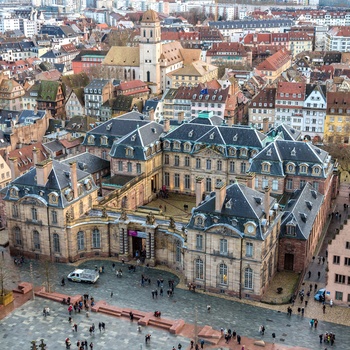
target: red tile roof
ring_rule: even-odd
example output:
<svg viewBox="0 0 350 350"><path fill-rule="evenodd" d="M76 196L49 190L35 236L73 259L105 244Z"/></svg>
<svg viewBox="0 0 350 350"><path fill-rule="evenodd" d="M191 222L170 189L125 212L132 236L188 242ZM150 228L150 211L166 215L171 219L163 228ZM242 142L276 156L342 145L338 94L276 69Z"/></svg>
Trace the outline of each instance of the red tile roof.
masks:
<svg viewBox="0 0 350 350"><path fill-rule="evenodd" d="M289 51L285 49L282 49L277 52L271 56L269 57L257 66L256 68L261 71L265 70L274 71L280 68L284 65L289 61L291 60L291 56Z"/></svg>
<svg viewBox="0 0 350 350"><path fill-rule="evenodd" d="M276 99L289 100L300 101L304 101L306 87L306 83L294 82L279 82L277 88L277 94ZM290 107L289 105L288 108Z"/></svg>

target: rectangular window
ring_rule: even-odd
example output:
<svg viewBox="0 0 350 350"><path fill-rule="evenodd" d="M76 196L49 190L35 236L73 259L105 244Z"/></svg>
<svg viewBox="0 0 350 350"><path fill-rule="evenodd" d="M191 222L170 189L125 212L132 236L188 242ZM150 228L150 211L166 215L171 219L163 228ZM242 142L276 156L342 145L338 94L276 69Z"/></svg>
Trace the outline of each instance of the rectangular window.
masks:
<svg viewBox="0 0 350 350"><path fill-rule="evenodd" d="M206 162L206 168L207 170L211 170L211 160L208 159Z"/></svg>
<svg viewBox="0 0 350 350"><path fill-rule="evenodd" d="M319 189L319 183L315 181L313 183L313 187L317 192Z"/></svg>
<svg viewBox="0 0 350 350"><path fill-rule="evenodd" d="M123 161L118 161L118 171L123 171Z"/></svg>
<svg viewBox="0 0 350 350"><path fill-rule="evenodd" d="M57 223L57 211L53 210L55 211L52 211L52 223L55 224Z"/></svg>
<svg viewBox="0 0 350 350"><path fill-rule="evenodd" d="M127 162L127 170L128 172L132 172L132 163L131 162Z"/></svg>
<svg viewBox="0 0 350 350"><path fill-rule="evenodd" d="M346 244L346 249L350 249L350 242L347 241Z"/></svg>
<svg viewBox="0 0 350 350"><path fill-rule="evenodd" d="M170 185L170 176L168 172L165 172L164 175L164 182L165 186L169 187Z"/></svg>
<svg viewBox="0 0 350 350"><path fill-rule="evenodd" d="M185 189L188 189L189 191L190 187L190 175L185 175Z"/></svg>
<svg viewBox="0 0 350 350"><path fill-rule="evenodd" d="M227 255L228 250L227 241L226 239L220 239L220 254Z"/></svg>
<svg viewBox="0 0 350 350"><path fill-rule="evenodd" d="M246 256L248 257L252 257L253 255L253 243L249 242L247 242L246 245Z"/></svg>
<svg viewBox="0 0 350 350"><path fill-rule="evenodd" d="M288 190L292 190L293 188L293 180L291 179L287 179L286 185L286 189Z"/></svg>
<svg viewBox="0 0 350 350"><path fill-rule="evenodd" d="M344 284L345 284L345 277L346 277L345 275L335 274L335 283Z"/></svg>
<svg viewBox="0 0 350 350"><path fill-rule="evenodd" d="M229 170L230 168L230 173L234 173L235 171L235 162L234 161L230 161L230 166Z"/></svg>
<svg viewBox="0 0 350 350"><path fill-rule="evenodd" d="M202 250L203 248L203 236L198 234L196 236L196 249L198 250Z"/></svg>
<svg viewBox="0 0 350 350"><path fill-rule="evenodd" d="M212 183L211 178L206 178L206 192L211 192L212 190Z"/></svg>
<svg viewBox="0 0 350 350"><path fill-rule="evenodd" d="M136 170L139 175L141 172L141 163L136 163Z"/></svg>
<svg viewBox="0 0 350 350"><path fill-rule="evenodd" d="M185 159L185 166L188 167L190 166L190 157L186 156Z"/></svg>
<svg viewBox="0 0 350 350"><path fill-rule="evenodd" d="M15 218L17 218L19 215L18 207L15 203L12 207L12 216Z"/></svg>
<svg viewBox="0 0 350 350"><path fill-rule="evenodd" d="M349 266L350 266L350 258L349 257L345 257L344 264L344 265Z"/></svg>
<svg viewBox="0 0 350 350"><path fill-rule="evenodd" d="M200 158L196 158L196 169L200 169L201 167L201 159Z"/></svg>
<svg viewBox="0 0 350 350"><path fill-rule="evenodd" d="M174 173L174 186L175 188L179 188L180 186L180 174L176 173L175 175Z"/></svg>
<svg viewBox="0 0 350 350"><path fill-rule="evenodd" d="M167 154L165 154L164 159L164 164L167 164L168 166L169 162L169 155Z"/></svg>
<svg viewBox="0 0 350 350"><path fill-rule="evenodd" d="M333 264L340 264L340 256L338 256L334 255L333 258Z"/></svg>
<svg viewBox="0 0 350 350"><path fill-rule="evenodd" d="M303 188L306 183L306 181L304 180L300 180L299 187L301 190Z"/></svg>
<svg viewBox="0 0 350 350"><path fill-rule="evenodd" d="M175 155L174 160L174 166L179 166L179 156L177 155Z"/></svg>
<svg viewBox="0 0 350 350"><path fill-rule="evenodd" d="M272 183L272 190L274 191L278 191L278 180L273 180Z"/></svg>
<svg viewBox="0 0 350 350"><path fill-rule="evenodd" d="M241 164L241 172L242 174L246 173L246 164L247 163L243 162Z"/></svg>
<svg viewBox="0 0 350 350"><path fill-rule="evenodd" d="M335 294L335 300L337 300L342 301L343 299L343 292L336 291Z"/></svg>

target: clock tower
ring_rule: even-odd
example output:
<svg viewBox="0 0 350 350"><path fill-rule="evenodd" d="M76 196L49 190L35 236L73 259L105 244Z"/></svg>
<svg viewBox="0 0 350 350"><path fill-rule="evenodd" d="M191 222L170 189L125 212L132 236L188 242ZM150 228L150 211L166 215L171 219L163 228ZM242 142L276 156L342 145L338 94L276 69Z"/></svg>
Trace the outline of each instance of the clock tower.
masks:
<svg viewBox="0 0 350 350"><path fill-rule="evenodd" d="M140 50L140 80L148 83L153 93L161 93L161 72L160 67L161 45L161 32L160 21L156 12L152 10L147 10L142 17L140 31L140 37L141 37L139 46Z"/></svg>

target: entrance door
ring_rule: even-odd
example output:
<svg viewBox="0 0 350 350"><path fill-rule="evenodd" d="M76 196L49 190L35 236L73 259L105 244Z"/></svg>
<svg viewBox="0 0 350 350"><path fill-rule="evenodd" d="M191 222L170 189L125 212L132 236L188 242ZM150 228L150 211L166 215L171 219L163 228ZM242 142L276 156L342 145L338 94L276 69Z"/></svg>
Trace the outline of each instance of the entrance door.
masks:
<svg viewBox="0 0 350 350"><path fill-rule="evenodd" d="M140 257L143 249L144 243L142 238L140 237L133 237L132 240L133 255L134 259L136 256L136 252L138 252L138 257Z"/></svg>
<svg viewBox="0 0 350 350"><path fill-rule="evenodd" d="M294 254L285 253L287 254L285 254L284 265L284 269L286 270L293 271L294 265Z"/></svg>

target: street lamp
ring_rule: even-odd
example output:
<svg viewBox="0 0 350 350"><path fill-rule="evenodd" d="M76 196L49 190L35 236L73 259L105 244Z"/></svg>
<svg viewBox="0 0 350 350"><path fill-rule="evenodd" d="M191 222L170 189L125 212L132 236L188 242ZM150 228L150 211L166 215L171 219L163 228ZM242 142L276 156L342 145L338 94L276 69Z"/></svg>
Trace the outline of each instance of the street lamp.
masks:
<svg viewBox="0 0 350 350"><path fill-rule="evenodd" d="M30 274L32 285L32 295L34 301L35 299L34 283L33 269L32 262L30 262Z"/></svg>

